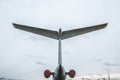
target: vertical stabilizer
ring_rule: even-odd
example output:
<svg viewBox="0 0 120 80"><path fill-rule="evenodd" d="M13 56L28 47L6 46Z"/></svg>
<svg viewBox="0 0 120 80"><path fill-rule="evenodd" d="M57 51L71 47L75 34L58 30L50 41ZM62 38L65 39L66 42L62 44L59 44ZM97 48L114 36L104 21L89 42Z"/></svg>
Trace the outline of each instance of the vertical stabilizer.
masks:
<svg viewBox="0 0 120 80"><path fill-rule="evenodd" d="M62 31L63 30L59 29L58 38L59 38L58 43L58 65L61 65L62 63L62 51L61 53L62 49L61 51L62 47L61 49L61 43Z"/></svg>

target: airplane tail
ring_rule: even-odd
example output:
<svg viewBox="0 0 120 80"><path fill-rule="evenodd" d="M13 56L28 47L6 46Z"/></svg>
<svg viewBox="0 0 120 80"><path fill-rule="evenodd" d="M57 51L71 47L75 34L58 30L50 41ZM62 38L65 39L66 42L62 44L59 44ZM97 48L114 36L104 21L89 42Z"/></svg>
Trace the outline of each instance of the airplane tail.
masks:
<svg viewBox="0 0 120 80"><path fill-rule="evenodd" d="M44 36L58 40L59 40L58 55L58 65L61 65L62 63L62 54L61 50L62 52L61 47L61 40L62 40L72 37L84 34L90 32L97 30L102 29L106 27L108 23L106 23L98 25L88 27L82 28L71 30L65 31L61 31L61 29L59 29L59 32L45 29L32 27L30 26L22 25L14 23L13 24L13 25L15 28L30 32Z"/></svg>
<svg viewBox="0 0 120 80"><path fill-rule="evenodd" d="M60 37L59 36L58 32L56 31L49 30L40 28L37 28L29 26L19 24L13 23L13 25L15 28L30 32L40 35L44 36L58 40L60 40L58 39L61 38L61 40L76 36L84 34L90 32L98 30L106 27L108 23L100 24L101 25L96 25L88 27L76 29L66 31L62 31L61 33L61 37Z"/></svg>

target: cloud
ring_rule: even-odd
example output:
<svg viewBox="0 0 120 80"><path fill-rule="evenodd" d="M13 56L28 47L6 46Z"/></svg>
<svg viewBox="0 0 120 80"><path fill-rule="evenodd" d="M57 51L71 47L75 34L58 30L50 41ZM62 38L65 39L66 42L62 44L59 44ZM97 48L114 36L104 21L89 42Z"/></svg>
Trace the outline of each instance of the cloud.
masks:
<svg viewBox="0 0 120 80"><path fill-rule="evenodd" d="M106 66L120 66L120 64L111 63L109 62L104 62L106 63L102 63Z"/></svg>
<svg viewBox="0 0 120 80"><path fill-rule="evenodd" d="M105 66L112 66L110 67L115 66L120 66L119 62L118 64L116 63L106 62L105 60L98 58L99 59L95 59L95 61L104 65Z"/></svg>
<svg viewBox="0 0 120 80"><path fill-rule="evenodd" d="M1 76L0 80L23 80L21 79L10 79L2 77Z"/></svg>
<svg viewBox="0 0 120 80"><path fill-rule="evenodd" d="M37 64L44 65L46 66L47 64L40 61L37 61Z"/></svg>
<svg viewBox="0 0 120 80"><path fill-rule="evenodd" d="M100 62L104 61L103 60L99 58L97 59L95 59L95 61Z"/></svg>
<svg viewBox="0 0 120 80"><path fill-rule="evenodd" d="M28 54L23 55L31 58L42 59L46 59L48 58L43 56L39 56Z"/></svg>

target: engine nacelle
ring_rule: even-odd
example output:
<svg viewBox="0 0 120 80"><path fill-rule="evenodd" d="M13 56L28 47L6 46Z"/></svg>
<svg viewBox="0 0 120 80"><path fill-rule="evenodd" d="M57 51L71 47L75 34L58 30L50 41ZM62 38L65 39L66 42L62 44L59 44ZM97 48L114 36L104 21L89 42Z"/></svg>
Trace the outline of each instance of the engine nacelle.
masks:
<svg viewBox="0 0 120 80"><path fill-rule="evenodd" d="M44 76L45 78L49 78L51 74L50 70L45 70L44 72Z"/></svg>
<svg viewBox="0 0 120 80"><path fill-rule="evenodd" d="M75 70L70 70L68 73L69 77L74 78L76 74Z"/></svg>

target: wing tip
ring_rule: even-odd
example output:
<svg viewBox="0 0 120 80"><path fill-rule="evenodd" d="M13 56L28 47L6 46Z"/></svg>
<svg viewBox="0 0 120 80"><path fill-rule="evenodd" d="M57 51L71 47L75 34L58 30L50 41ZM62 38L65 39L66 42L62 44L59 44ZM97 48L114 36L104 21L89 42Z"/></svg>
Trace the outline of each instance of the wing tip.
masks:
<svg viewBox="0 0 120 80"><path fill-rule="evenodd" d="M15 27L13 28L22 29L20 28L26 25L24 25L13 23L11 24Z"/></svg>
<svg viewBox="0 0 120 80"><path fill-rule="evenodd" d="M108 23L104 23L103 25L105 26L103 27L107 27Z"/></svg>
<svg viewBox="0 0 120 80"><path fill-rule="evenodd" d="M12 25L15 27L13 28L17 28L17 24L16 23L12 23Z"/></svg>
<svg viewBox="0 0 120 80"><path fill-rule="evenodd" d="M108 24L107 22L99 25L98 24L99 29L106 28ZM96 26L96 25L95 24L95 26Z"/></svg>

